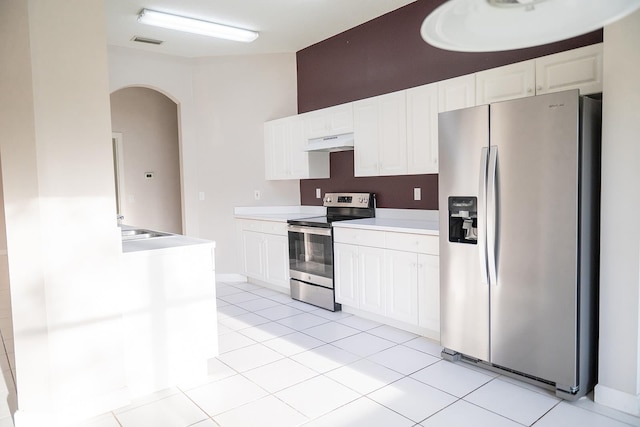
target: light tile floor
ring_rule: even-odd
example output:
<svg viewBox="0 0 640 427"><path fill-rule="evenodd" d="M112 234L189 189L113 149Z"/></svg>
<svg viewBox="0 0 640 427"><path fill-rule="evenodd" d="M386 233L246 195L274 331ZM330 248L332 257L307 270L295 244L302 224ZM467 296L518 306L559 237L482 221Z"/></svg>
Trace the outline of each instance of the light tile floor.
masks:
<svg viewBox="0 0 640 427"><path fill-rule="evenodd" d="M526 426L545 427L562 426L611 427L640 426L640 419L602 407L586 397L574 403L562 402L550 392L516 380L462 364L454 364L440 359L440 347L428 339L343 312L334 313L292 300L286 295L248 283L218 283L220 357L211 361L211 376L200 383L175 387L141 399L128 406L85 422L81 427L280 427L295 426L358 427L423 427L442 426L507 427Z"/></svg>

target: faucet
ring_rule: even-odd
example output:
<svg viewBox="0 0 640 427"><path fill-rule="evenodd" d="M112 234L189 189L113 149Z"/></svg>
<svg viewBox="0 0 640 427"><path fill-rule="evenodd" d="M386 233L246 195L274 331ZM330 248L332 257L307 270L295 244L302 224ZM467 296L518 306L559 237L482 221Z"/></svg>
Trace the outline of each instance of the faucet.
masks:
<svg viewBox="0 0 640 427"><path fill-rule="evenodd" d="M120 226L122 225L122 221L124 220L124 215L117 215L117 225Z"/></svg>

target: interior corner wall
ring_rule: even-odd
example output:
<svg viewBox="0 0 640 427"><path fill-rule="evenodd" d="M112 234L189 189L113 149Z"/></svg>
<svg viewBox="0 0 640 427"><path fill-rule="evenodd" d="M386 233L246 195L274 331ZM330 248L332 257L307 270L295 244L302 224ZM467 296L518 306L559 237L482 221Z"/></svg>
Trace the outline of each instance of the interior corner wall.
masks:
<svg viewBox="0 0 640 427"><path fill-rule="evenodd" d="M110 92L129 86L142 86L159 90L178 103L182 168L183 214L186 234L216 241L216 273L221 274L243 271L239 256L239 239L235 232L234 206L250 206L300 205L298 181L265 181L263 125L266 121L296 113L296 70L295 53L281 54L215 57L199 59L181 58L118 47L109 47ZM261 196L259 200L254 199L254 190L260 190Z"/></svg>
<svg viewBox="0 0 640 427"><path fill-rule="evenodd" d="M602 30L559 42L531 48L491 53L467 53L447 51L430 46L420 37L420 28L424 18L444 1L440 0L418 0L408 5L297 52L298 114L314 110L422 85L563 51L602 42ZM391 201L393 208L416 208L411 187L407 186L405 180L394 177L379 177L371 181L372 188L379 188L379 199ZM437 201L437 195L423 189L422 198L426 201ZM306 201L309 184L302 180L301 185L301 198ZM432 182L436 176L415 177L417 181ZM321 186L332 186L331 180L314 183ZM349 187L340 191L350 191Z"/></svg>
<svg viewBox="0 0 640 427"><path fill-rule="evenodd" d="M633 225L628 213L640 210L640 199L637 195L637 184L640 179L640 170L636 162L640 157L640 145L637 140L640 133L640 123L638 116L640 109L640 80L637 73L640 68L640 52L637 42L640 38L640 10L628 17L604 28L604 71L602 173L600 306L599 377L595 392L595 401L640 417L640 229Z"/></svg>
<svg viewBox="0 0 640 427"><path fill-rule="evenodd" d="M298 180L267 181L265 177L264 122L279 117L296 114L296 76L295 53L280 54L212 57L198 60L194 74L195 98L198 112L200 189L205 195L205 200L200 203L200 223L201 237L216 240L216 272L222 274L243 271L240 243L232 210L237 206L276 206L300 204ZM260 200L254 198L254 190L260 191Z"/></svg>

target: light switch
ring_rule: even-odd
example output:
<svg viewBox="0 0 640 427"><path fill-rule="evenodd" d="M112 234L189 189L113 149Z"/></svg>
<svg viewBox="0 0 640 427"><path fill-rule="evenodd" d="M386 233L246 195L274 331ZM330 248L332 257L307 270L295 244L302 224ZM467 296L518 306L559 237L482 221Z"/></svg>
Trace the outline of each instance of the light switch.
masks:
<svg viewBox="0 0 640 427"><path fill-rule="evenodd" d="M199 194L199 199L200 201L204 201L205 199L205 193L202 191L200 191Z"/></svg>
<svg viewBox="0 0 640 427"><path fill-rule="evenodd" d="M320 199L321 197L321 190L320 188L316 188L316 198Z"/></svg>
<svg viewBox="0 0 640 427"><path fill-rule="evenodd" d="M261 196L261 194L259 190L254 190L254 199L256 200L260 200Z"/></svg>
<svg viewBox="0 0 640 427"><path fill-rule="evenodd" d="M414 189L414 200L417 201L421 200L421 188L417 187L415 188Z"/></svg>

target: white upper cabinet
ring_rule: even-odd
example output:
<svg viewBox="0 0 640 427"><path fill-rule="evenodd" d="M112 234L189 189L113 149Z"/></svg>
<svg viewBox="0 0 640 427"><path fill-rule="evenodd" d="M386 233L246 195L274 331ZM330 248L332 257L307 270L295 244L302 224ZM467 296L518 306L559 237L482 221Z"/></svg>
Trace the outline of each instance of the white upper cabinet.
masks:
<svg viewBox="0 0 640 427"><path fill-rule="evenodd" d="M310 139L338 135L353 132L353 103L348 103L309 112L302 115L304 118L306 139Z"/></svg>
<svg viewBox="0 0 640 427"><path fill-rule="evenodd" d="M475 106L476 93L475 84L475 74L470 74L438 82L438 92L439 112L449 111L464 108Z"/></svg>
<svg viewBox="0 0 640 427"><path fill-rule="evenodd" d="M581 94L588 94L602 92L603 78L603 45L601 43L546 56L536 59L536 94L543 94L572 89L579 89Z"/></svg>
<svg viewBox="0 0 640 427"><path fill-rule="evenodd" d="M304 122L302 116L293 116L271 121L264 123L265 159L266 180L306 179L313 178L329 178L329 152L317 152L309 153L304 151L306 143Z"/></svg>
<svg viewBox="0 0 640 427"><path fill-rule="evenodd" d="M438 86L434 83L409 89L406 91L407 111L407 174L430 174L438 172Z"/></svg>
<svg viewBox="0 0 640 427"><path fill-rule="evenodd" d="M401 91L354 102L353 106L354 126L354 160L355 176L366 176L399 175L407 173L407 139L406 116L406 98L405 91Z"/></svg>
<svg viewBox="0 0 640 427"><path fill-rule="evenodd" d="M476 73L476 105L480 105L503 101L535 95L536 73L535 60L529 60Z"/></svg>

